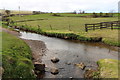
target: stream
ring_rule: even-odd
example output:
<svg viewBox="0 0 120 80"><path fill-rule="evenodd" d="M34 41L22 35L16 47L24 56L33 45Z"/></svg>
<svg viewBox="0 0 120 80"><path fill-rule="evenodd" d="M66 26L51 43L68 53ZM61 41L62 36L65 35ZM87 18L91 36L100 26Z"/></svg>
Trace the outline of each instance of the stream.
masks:
<svg viewBox="0 0 120 80"><path fill-rule="evenodd" d="M46 67L46 71L44 75L44 78L67 78L71 77L76 78L81 78L85 77L83 75L86 69L90 68L93 69L97 69L98 66L97 66L96 62L100 59L118 59L118 51L116 50L114 50L108 47L104 47L104 45L99 45L99 43L89 43L74 41L70 40L66 40L52 37L49 37L34 33L20 31L21 35L20 38L31 40L39 40L44 42L47 48L47 50L42 58L42 62L45 63ZM85 70L82 70L78 67L73 64L77 63L81 63L79 62L83 62L86 66ZM59 69L59 73L56 75L51 74L50 69L54 67ZM61 60L57 63L52 63L50 59L54 57L56 57L60 59Z"/></svg>

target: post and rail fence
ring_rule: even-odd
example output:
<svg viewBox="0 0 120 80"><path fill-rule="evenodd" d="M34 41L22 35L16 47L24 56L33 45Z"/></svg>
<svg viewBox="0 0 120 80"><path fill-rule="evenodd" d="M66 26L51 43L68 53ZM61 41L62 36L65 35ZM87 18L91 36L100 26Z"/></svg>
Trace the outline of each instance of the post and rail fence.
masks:
<svg viewBox="0 0 120 80"><path fill-rule="evenodd" d="M104 22L91 24L85 24L85 31L88 32L88 30L93 30L106 28L111 29L120 29L120 21L113 21L109 22Z"/></svg>

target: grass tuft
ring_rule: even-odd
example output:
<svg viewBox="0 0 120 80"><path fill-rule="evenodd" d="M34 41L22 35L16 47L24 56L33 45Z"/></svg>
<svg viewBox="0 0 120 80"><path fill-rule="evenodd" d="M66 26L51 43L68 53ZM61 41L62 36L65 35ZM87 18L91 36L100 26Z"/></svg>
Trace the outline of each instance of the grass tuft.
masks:
<svg viewBox="0 0 120 80"><path fill-rule="evenodd" d="M99 67L99 71L100 75L99 73L99 78L118 78L118 71L120 68L120 66L117 65L120 64L120 61L112 59L102 59L97 62Z"/></svg>

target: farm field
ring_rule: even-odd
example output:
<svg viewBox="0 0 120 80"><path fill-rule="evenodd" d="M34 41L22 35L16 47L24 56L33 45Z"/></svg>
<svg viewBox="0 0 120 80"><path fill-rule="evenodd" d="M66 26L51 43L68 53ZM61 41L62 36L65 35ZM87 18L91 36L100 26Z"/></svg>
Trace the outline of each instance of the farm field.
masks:
<svg viewBox="0 0 120 80"><path fill-rule="evenodd" d="M51 24L52 30L59 30L63 31L65 30L69 30L69 25L71 30L71 31L78 32L82 32L80 31L84 32L85 30L85 24L94 23L105 22L114 21L118 20L118 17L106 18L89 18L79 17L60 17L52 16L52 14L40 14L38 15L28 15L20 17L18 16L12 17L10 18L14 21L29 20L34 20L36 21L30 21L20 22L16 23L19 25L20 24L24 25L27 24L29 26L34 27L38 27L39 24L41 26L39 27L43 30L51 30L50 26ZM71 14L71 16L73 15L74 16L76 15L74 14ZM44 19L42 20L36 20L37 19ZM79 14L75 14L78 15L81 15ZM65 14L60 14L63 15ZM68 15L70 15L69 13Z"/></svg>
<svg viewBox="0 0 120 80"><path fill-rule="evenodd" d="M113 14L115 15L115 17L104 17L98 18L82 17L77 17L75 16L80 16L91 15L90 13L86 14L71 14L59 13L57 14L61 16L51 16L54 14L47 13L49 14L45 14L31 15L26 15L26 16L24 15L20 17L19 16L9 17L14 21L21 21L23 22L16 22L15 25L23 26L22 25L28 26L28 28L33 29L38 29L38 24L39 26L39 28L43 31L47 32L62 33L73 33L81 36L88 37L101 37L103 38L103 42L104 42L111 45L117 45L117 46L119 45L118 38L118 30L105 29L99 30L94 30L96 31L91 30L87 32L85 32L85 24L97 23L102 22L117 21L118 19L118 17L116 17L117 14ZM32 21L24 21L25 20L34 20ZM38 20L38 19L42 19L43 20ZM112 32L112 36L111 34Z"/></svg>
<svg viewBox="0 0 120 80"><path fill-rule="evenodd" d="M38 27L39 24L42 30L51 30L50 26L51 24L52 30L60 30L62 30L60 31L69 30L69 25L70 27L70 29L75 32L82 32L80 31L84 32L85 30L85 24L94 23L105 22L114 21L118 20L118 17L102 18L92 18L76 17L62 17L52 16L52 14L41 14L37 15L28 15L20 17L18 16L11 17L12 20L14 21L29 20L34 20L36 21L30 21L20 22L16 23L19 25L20 24L24 25L27 24L29 26L34 27ZM59 14L62 15L74 16L78 15L80 16L84 14ZM42 20L36 20L37 19L44 19ZM88 15L90 14L85 14Z"/></svg>

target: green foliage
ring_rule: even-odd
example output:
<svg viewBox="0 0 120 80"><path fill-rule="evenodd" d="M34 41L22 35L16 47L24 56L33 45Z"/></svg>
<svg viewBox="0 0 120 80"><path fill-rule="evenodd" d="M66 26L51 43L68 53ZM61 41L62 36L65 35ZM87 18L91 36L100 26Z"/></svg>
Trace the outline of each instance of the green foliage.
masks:
<svg viewBox="0 0 120 80"><path fill-rule="evenodd" d="M90 41L91 39L89 37L81 36L79 35L77 39L81 41Z"/></svg>
<svg viewBox="0 0 120 80"><path fill-rule="evenodd" d="M2 32L2 59L3 65L2 65L5 71L4 70L3 78L34 78L34 76L32 72L33 67L34 69L31 59L32 59L31 52L30 48L27 45L27 44L18 38L15 38L17 37L11 35L4 32Z"/></svg>

